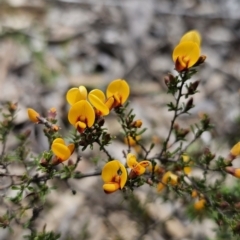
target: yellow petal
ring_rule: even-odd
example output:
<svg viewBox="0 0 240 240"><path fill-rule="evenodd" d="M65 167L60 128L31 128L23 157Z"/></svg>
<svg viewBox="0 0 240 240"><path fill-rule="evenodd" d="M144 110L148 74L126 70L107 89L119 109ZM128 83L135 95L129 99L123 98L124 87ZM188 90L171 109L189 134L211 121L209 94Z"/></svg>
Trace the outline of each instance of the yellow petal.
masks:
<svg viewBox="0 0 240 240"><path fill-rule="evenodd" d="M239 142L233 146L230 152L233 156L239 156L240 154L240 142Z"/></svg>
<svg viewBox="0 0 240 240"><path fill-rule="evenodd" d="M51 148L54 154L60 159L62 160L60 161L64 161L66 160L70 157L71 153L67 146L63 145L65 144L57 143L53 143L55 144L52 144Z"/></svg>
<svg viewBox="0 0 240 240"><path fill-rule="evenodd" d="M190 31L183 35L181 39L180 38L180 42L184 42L188 41L195 42L199 47L201 43L201 36L198 31L194 30L193 30L191 31Z"/></svg>
<svg viewBox="0 0 240 240"><path fill-rule="evenodd" d="M64 144L65 146L65 141L61 138L56 138L53 142L52 144L57 143Z"/></svg>
<svg viewBox="0 0 240 240"><path fill-rule="evenodd" d="M103 188L106 194L107 193L112 193L116 191L120 188L120 185L118 183L114 182L111 182L103 184Z"/></svg>
<svg viewBox="0 0 240 240"><path fill-rule="evenodd" d="M79 120L80 119L86 119L86 123L88 127L90 127L94 124L95 118L95 113L90 103L85 100L81 100L73 105L72 106L69 111L68 115L68 119L71 124L75 126L75 125Z"/></svg>
<svg viewBox="0 0 240 240"><path fill-rule="evenodd" d="M106 98L104 93L100 90L99 89L96 89L92 90L89 94L89 95L93 95L100 99L101 102L105 102Z"/></svg>
<svg viewBox="0 0 240 240"><path fill-rule="evenodd" d="M33 109L31 108L26 109L28 110L28 116L31 121L35 123L38 123L39 121L38 117L40 117L40 114Z"/></svg>
<svg viewBox="0 0 240 240"><path fill-rule="evenodd" d="M128 167L133 169L134 168L135 168L138 163L136 159L136 156L134 154L130 153L128 153L127 158L127 165Z"/></svg>
<svg viewBox="0 0 240 240"><path fill-rule="evenodd" d="M106 93L107 97L108 98L112 96L117 93L119 94L121 103L122 104L126 101L130 93L130 89L129 86L125 80L121 79L117 79L113 81L108 85Z"/></svg>
<svg viewBox="0 0 240 240"><path fill-rule="evenodd" d="M184 42L186 41L179 43L175 48L172 55L173 60L176 64L177 59L178 60L184 68L185 67L189 68L193 66L198 60L200 55L200 49L199 47L196 43L192 42Z"/></svg>
<svg viewBox="0 0 240 240"><path fill-rule="evenodd" d="M108 98L106 102L105 103L105 104L108 108L110 111L113 107L114 101L114 97L109 97L111 98Z"/></svg>
<svg viewBox="0 0 240 240"><path fill-rule="evenodd" d="M108 106L106 106L104 102L105 102L105 96L101 96L101 95L100 91L104 95L102 91L99 90L98 92L96 88L95 90L91 91L88 96L88 98L92 105L99 111L100 111L101 114L104 115L104 116L109 114L109 110ZM99 95L100 97L100 98L98 97Z"/></svg>
<svg viewBox="0 0 240 240"><path fill-rule="evenodd" d="M83 86L78 87L80 88L72 88L67 92L66 96L67 102L71 105L72 105L81 100L86 100L87 96L87 91L85 87Z"/></svg>

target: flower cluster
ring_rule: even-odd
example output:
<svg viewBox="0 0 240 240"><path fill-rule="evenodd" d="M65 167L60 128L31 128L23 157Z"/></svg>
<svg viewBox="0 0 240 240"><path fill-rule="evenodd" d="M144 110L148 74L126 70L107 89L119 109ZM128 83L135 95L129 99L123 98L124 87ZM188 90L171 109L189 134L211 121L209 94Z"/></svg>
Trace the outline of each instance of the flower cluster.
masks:
<svg viewBox="0 0 240 240"><path fill-rule="evenodd" d="M201 49L200 47L201 43L201 37L197 30L193 30L188 32L180 39L180 40L179 44L175 47L172 56L173 60L175 64L175 69L180 72L186 70L195 65L198 61L200 57Z"/></svg>
<svg viewBox="0 0 240 240"><path fill-rule="evenodd" d="M129 95L130 91L129 86L125 80L121 79L118 79L111 82L108 86L106 92L106 96L101 90L97 89L92 90L88 93L86 88L83 85L78 88L71 88L67 93L66 98L71 107L68 114L68 119L71 124L81 133L87 128L89 128L93 126L96 120L100 117L108 115L112 108L116 108L123 105L126 101Z"/></svg>

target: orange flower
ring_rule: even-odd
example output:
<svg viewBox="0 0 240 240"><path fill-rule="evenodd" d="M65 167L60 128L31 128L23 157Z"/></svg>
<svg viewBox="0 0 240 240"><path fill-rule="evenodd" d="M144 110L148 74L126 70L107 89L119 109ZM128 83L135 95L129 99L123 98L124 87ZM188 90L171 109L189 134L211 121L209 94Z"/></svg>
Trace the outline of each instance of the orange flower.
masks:
<svg viewBox="0 0 240 240"><path fill-rule="evenodd" d="M141 175L145 173L146 167L147 167L151 164L150 161L145 160L143 161L137 162L136 157L134 154L130 153L127 156L127 164L130 169L131 167L131 171L130 176L135 177Z"/></svg>
<svg viewBox="0 0 240 240"><path fill-rule="evenodd" d="M113 160L107 163L106 163L102 170L101 176L104 182L103 187L105 193L112 193L118 190L123 188L125 186L127 179L127 171L126 169L120 161L116 160Z"/></svg>
<svg viewBox="0 0 240 240"><path fill-rule="evenodd" d="M158 192L162 191L165 187L168 183L169 184L173 186L177 185L178 181L178 176L174 174L170 171L166 172L163 176L161 181L158 185L157 188Z"/></svg>
<svg viewBox="0 0 240 240"><path fill-rule="evenodd" d="M72 154L74 150L75 147L74 144L72 144L66 145L63 139L61 138L56 138L53 142L51 146L51 149L56 156L57 156L57 160L60 162L66 161Z"/></svg>
<svg viewBox="0 0 240 240"><path fill-rule="evenodd" d="M81 100L71 106L71 107L68 114L68 119L71 124L81 133L82 132L88 127L90 128L94 123L95 119L95 113L92 106L91 106L89 102L85 100Z"/></svg>

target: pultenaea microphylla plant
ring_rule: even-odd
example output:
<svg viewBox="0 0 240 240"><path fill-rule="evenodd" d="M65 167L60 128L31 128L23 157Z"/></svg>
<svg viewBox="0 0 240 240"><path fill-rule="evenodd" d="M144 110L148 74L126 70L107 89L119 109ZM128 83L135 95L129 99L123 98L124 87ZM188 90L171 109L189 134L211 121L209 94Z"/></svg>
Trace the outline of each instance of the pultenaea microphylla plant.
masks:
<svg viewBox="0 0 240 240"><path fill-rule="evenodd" d="M129 83L123 79L118 79L111 81L104 92L100 89L94 89L88 92L87 86L77 86L68 90L66 96L66 101L69 105L67 117L69 123L74 131L66 136L62 135L61 127L57 121L57 110L53 107L47 112L45 117L32 108L27 111L30 121L44 126L43 131L49 143L49 148L37 156L30 155L26 145L30 134L29 130L18 135L19 147L14 151L14 155L6 150L6 145L8 138L14 127L14 119L17 112L17 103L7 103L0 125L0 139L3 146L0 158L0 165L4 171L1 175L10 179L10 183L2 188L6 190L11 189L17 193L13 196L5 190L3 204L6 208L6 212L0 216L0 226L4 228L11 228L16 220L21 226L30 230L30 235L25 236L29 239L46 239L53 240L59 238L59 234L52 232L47 232L45 228L39 232L36 222L46 203L47 194L52 190L47 183L52 179L65 181L69 187L68 179L81 179L86 177L97 176L101 177L103 190L110 197L118 191L123 193L125 201L129 201L135 190L143 185L148 185L158 197L170 202L179 201L189 217L193 219L212 218L217 224L216 235L218 239L238 239L240 235L240 191L239 182L231 187L226 187L225 182L226 178L240 178L240 169L233 166L234 161L240 156L240 141L230 149L228 156L218 156L207 147L200 145L199 139L205 131L211 131L213 126L208 115L204 113L199 113L199 121L187 127L181 127L181 116L188 116L194 106L194 95L198 93L199 80L193 82L192 78L207 58L201 54L201 37L198 31L194 30L185 33L173 50L172 57L175 71L175 75L170 73L164 78L168 94L172 96L172 100L167 105L168 109L172 114L172 118L169 123L167 135L162 139L154 137L146 139L144 135L145 129L143 120L137 118L130 106L128 100L130 93ZM122 150L123 154L121 159L117 159L108 152L107 146L116 140L105 124L110 113L118 119L123 141L126 147ZM94 150L93 153L96 157L96 171L91 173L78 172L78 164L82 158L82 153L88 148ZM21 175L12 174L9 167L15 160L22 164L26 172ZM22 216L28 209L32 210L32 214L23 220ZM213 183L208 180L213 174L218 175L217 180ZM198 143L198 150L191 150L191 146ZM96 145L105 157L98 156ZM196 168L201 172L201 177L193 172ZM76 190L71 189L74 195ZM140 206L140 203L134 205Z"/></svg>

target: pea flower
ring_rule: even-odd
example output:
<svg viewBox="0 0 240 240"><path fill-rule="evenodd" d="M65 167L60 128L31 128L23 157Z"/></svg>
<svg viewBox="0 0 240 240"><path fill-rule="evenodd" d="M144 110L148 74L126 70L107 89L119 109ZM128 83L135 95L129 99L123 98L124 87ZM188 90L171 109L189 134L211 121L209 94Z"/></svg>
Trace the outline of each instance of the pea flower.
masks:
<svg viewBox="0 0 240 240"><path fill-rule="evenodd" d="M109 84L106 91L106 95L108 99L108 101L111 101L112 103L111 105L109 104L110 109L120 106L122 106L126 101L130 93L130 89L128 84L125 80L121 79L116 79ZM113 100L110 100L111 99Z"/></svg>
<svg viewBox="0 0 240 240"><path fill-rule="evenodd" d="M104 116L109 114L109 109L108 102L106 102L106 98L104 93L100 90L98 89L94 89L88 94L88 98L91 104L94 106L96 110L96 114L100 116ZM112 100L110 104L111 105L113 104L113 100Z"/></svg>
<svg viewBox="0 0 240 240"><path fill-rule="evenodd" d="M35 123L39 123L39 119L38 119L40 116L40 114L33 109L32 108L28 108L27 110L28 112L28 116L31 121Z"/></svg>
<svg viewBox="0 0 240 240"><path fill-rule="evenodd" d="M103 189L105 193L112 193L120 189L123 189L124 185L125 186L127 179L127 171L123 164L119 161L117 160L113 160L107 163L106 163L102 170L101 176L103 180L104 184L103 185Z"/></svg>
<svg viewBox="0 0 240 240"><path fill-rule="evenodd" d="M194 204L194 209L198 211L200 211L204 209L205 208L206 200L204 198L197 200Z"/></svg>
<svg viewBox="0 0 240 240"><path fill-rule="evenodd" d="M87 90L84 86L80 86L77 88L73 88L69 89L66 95L67 102L71 105L72 105L78 102L79 101L88 99L87 98L87 94L88 94Z"/></svg>
<svg viewBox="0 0 240 240"><path fill-rule="evenodd" d="M94 123L95 121L95 113L93 108L89 102L85 100L81 100L72 105L69 111L68 115L68 119L71 124L81 133L88 127L90 128Z"/></svg>
<svg viewBox="0 0 240 240"><path fill-rule="evenodd" d="M150 161L145 160L138 162L137 161L136 156L134 154L130 153L127 156L127 164L129 168L131 168L130 176L133 178L137 176L141 175L145 173L147 167L151 164Z"/></svg>
<svg viewBox="0 0 240 240"><path fill-rule="evenodd" d="M183 169L184 173L187 175L191 173L192 169L191 168L192 162L189 156L185 154L183 154L182 157L184 164L185 162L185 167Z"/></svg>
<svg viewBox="0 0 240 240"><path fill-rule="evenodd" d="M63 139L61 138L56 138L53 142L51 146L51 149L56 156L58 161L58 162L62 162L67 160L72 154L74 150L75 147L74 144L72 144L66 145Z"/></svg>
<svg viewBox="0 0 240 240"><path fill-rule="evenodd" d="M200 56L200 47L201 39L200 34L196 31L194 30L187 33L181 38L180 42L174 49L172 56L173 60L175 63L175 69L180 72L189 68L196 64Z"/></svg>
<svg viewBox="0 0 240 240"><path fill-rule="evenodd" d="M178 176L171 172L172 171L168 171L165 173L164 174L161 181L158 185L157 188L158 192L162 191L168 183L173 186L177 185L178 181Z"/></svg>
<svg viewBox="0 0 240 240"><path fill-rule="evenodd" d="M127 145L132 146L136 146L137 145L137 141L139 141L141 138L141 136L139 135L135 137L136 140L133 140L135 139L131 136L125 137L124 139L124 143Z"/></svg>

